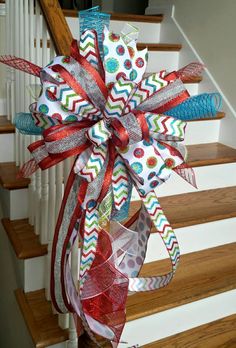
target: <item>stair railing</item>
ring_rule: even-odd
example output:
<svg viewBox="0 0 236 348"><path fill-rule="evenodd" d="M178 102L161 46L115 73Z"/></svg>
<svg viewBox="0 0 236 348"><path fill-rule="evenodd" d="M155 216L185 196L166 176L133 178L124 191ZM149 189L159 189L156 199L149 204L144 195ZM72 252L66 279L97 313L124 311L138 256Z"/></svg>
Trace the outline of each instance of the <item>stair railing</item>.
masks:
<svg viewBox="0 0 236 348"><path fill-rule="evenodd" d="M6 54L9 54L26 59L42 67L48 64L56 54L63 55L68 55L70 51L70 46L72 39L71 33L59 4L58 0L40 0L36 1L28 0L6 0L6 41L8 45ZM39 170L31 176L31 182L29 186L29 223L34 226L35 233L39 236L41 244L48 244L48 253L46 257L45 268L45 294L48 301L50 301L50 266L53 235L63 195L64 185L68 177L72 165L71 158L48 170L41 172ZM29 105L35 101L32 92L34 86L40 83L39 79L21 72L8 68L7 91L7 96L8 114L13 123L15 115L19 112L29 112ZM16 129L15 138L15 155L16 165L23 165L30 157L26 146L42 137L22 135ZM77 347L77 336L72 315L64 314L58 314L59 325L63 328L69 328L69 347L73 348ZM74 271L74 279L78 281L78 241L72 253L71 264Z"/></svg>

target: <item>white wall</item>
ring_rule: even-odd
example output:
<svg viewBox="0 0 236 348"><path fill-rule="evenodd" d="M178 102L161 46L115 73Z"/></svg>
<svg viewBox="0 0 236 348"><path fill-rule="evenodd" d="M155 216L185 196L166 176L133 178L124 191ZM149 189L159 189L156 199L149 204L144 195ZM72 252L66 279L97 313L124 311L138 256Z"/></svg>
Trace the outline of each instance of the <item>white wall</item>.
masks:
<svg viewBox="0 0 236 348"><path fill-rule="evenodd" d="M0 55L6 54L5 53L5 20L4 9L5 5L4 4L0 4ZM3 105L2 103L6 96L5 89L5 73L6 69L3 64L0 64L0 116L3 111L2 110Z"/></svg>
<svg viewBox="0 0 236 348"><path fill-rule="evenodd" d="M149 6L153 8L165 5L171 3L175 5L175 17L178 22L188 37L190 41L202 59L232 105L236 110L236 74L235 70L236 54L235 24L236 22L236 0L153 0L149 0Z"/></svg>

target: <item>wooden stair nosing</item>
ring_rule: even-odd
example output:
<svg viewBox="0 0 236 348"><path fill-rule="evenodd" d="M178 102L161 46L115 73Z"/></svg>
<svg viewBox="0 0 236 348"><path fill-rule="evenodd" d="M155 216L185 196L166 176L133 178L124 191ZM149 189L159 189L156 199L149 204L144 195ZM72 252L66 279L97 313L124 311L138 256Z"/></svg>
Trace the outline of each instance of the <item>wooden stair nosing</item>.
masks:
<svg viewBox="0 0 236 348"><path fill-rule="evenodd" d="M36 348L42 348L66 341L69 337L68 330L62 330L58 325L58 319L57 315L53 315L51 307L51 303L47 301L44 294L44 290L40 290L26 294L20 289L16 289L15 294L16 298L27 326Z"/></svg>
<svg viewBox="0 0 236 348"><path fill-rule="evenodd" d="M122 21L138 22L153 23L161 23L163 19L163 15L159 14L157 15L140 15L136 14L118 13L110 13L111 15L111 20ZM73 17L77 18L78 16L78 11L76 10L71 10L63 9L64 16L67 17Z"/></svg>
<svg viewBox="0 0 236 348"><path fill-rule="evenodd" d="M0 185L5 189L10 190L14 190L27 188L30 182L30 179L26 178L18 178L17 176L19 171L19 167L13 162L3 162L1 163L0 164Z"/></svg>
<svg viewBox="0 0 236 348"><path fill-rule="evenodd" d="M0 134L8 134L15 133L15 127L7 118L7 116L0 116Z"/></svg>
<svg viewBox="0 0 236 348"><path fill-rule="evenodd" d="M190 167L197 167L204 166L221 164L230 163L236 162L236 149L230 147L220 143L214 142L215 143L210 143L191 145L187 145L188 157L187 162Z"/></svg>
<svg viewBox="0 0 236 348"><path fill-rule="evenodd" d="M42 245L39 240L39 238L34 232L33 226L29 225L28 220L26 219L11 221L5 217L2 221L3 226L7 234L12 245L16 255L18 259L27 259L42 256L47 254L47 245Z"/></svg>
<svg viewBox="0 0 236 348"><path fill-rule="evenodd" d="M149 52L154 51L175 51L177 52L181 50L182 46L181 44L163 43L137 43L137 46L138 50L142 50L146 48L147 48Z"/></svg>
<svg viewBox="0 0 236 348"><path fill-rule="evenodd" d="M202 122L207 121L215 121L223 119L225 117L225 113L223 112L219 112L215 115L217 116L211 117L205 117L200 119L194 120L196 119L185 121L188 122L199 122L202 121L200 122L204 121Z"/></svg>
<svg viewBox="0 0 236 348"><path fill-rule="evenodd" d="M127 322L150 315L211 296L235 289L236 285L236 274L235 270L236 264L236 243L226 245L196 252L182 256L180 265L174 278L168 286L151 292L141 293L128 297L127 304ZM21 309L27 325L35 343L38 348L46 347L46 344L49 345L61 342L67 338L67 331L60 330L55 322L50 303L45 300L44 289L24 294L23 291L18 289L16 293L17 300ZM141 276L150 276L156 274L162 274L170 268L169 260L161 260L144 265L141 271ZM46 322L48 327L54 327L54 335L52 344L52 338L44 327L42 329L41 324ZM81 347L93 347L88 340L84 346L81 341Z"/></svg>
<svg viewBox="0 0 236 348"><path fill-rule="evenodd" d="M144 344L143 348L177 348L190 347L194 348L201 347L213 348L232 347L236 347L236 315L231 315L203 325L197 327L177 334L145 345Z"/></svg>

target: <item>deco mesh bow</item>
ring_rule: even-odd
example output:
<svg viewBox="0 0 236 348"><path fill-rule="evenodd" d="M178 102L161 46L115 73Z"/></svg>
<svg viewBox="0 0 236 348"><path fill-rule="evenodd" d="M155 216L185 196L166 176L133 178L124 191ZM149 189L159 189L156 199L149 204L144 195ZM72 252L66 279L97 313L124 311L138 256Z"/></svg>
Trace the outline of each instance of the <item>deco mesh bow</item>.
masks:
<svg viewBox="0 0 236 348"><path fill-rule="evenodd" d="M185 163L185 147L179 143L184 140L187 120L215 116L221 104L221 98L217 93L200 95L191 98L182 81L201 74L203 68L201 64L193 63L178 71L167 73L166 71L145 75L147 63L147 50L137 51L136 42L127 36L116 35L105 28L103 42L103 61L99 53L97 33L93 30L85 30L78 41L72 41L70 56L58 56L43 69L22 59L11 56L0 57L0 61L34 75L40 77L42 90L37 102L31 105L29 114L19 114L16 118L16 126L22 132L28 134L42 134L42 139L28 146L33 158L21 168L21 173L25 176L29 175L39 168L44 170L53 166L72 155L76 158L67 182L54 236L51 265L51 299L56 310L61 313L71 312L81 318L84 328L95 342L99 345L95 333L107 339L116 347L120 340L126 317L125 307L128 293L156 290L167 285L174 276L179 262L180 254L178 243L174 233L159 203L156 193L156 188L167 180L173 171L195 187L194 171ZM167 274L149 277L138 277L145 258L147 246L152 224L160 235L169 254L172 267ZM70 253L78 234L81 244L79 275L79 291L74 283L70 266ZM137 190L140 197L140 209L127 220L133 187Z"/></svg>

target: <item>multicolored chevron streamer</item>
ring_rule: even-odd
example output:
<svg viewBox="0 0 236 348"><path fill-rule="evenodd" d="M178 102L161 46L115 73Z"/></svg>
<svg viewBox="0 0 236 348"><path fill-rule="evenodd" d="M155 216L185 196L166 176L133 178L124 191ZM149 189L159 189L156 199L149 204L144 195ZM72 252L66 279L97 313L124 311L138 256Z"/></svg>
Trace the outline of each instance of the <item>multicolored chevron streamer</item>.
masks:
<svg viewBox="0 0 236 348"><path fill-rule="evenodd" d="M115 160L113 172L112 177L112 184L114 199L115 209L120 210L125 203L126 203L129 191L128 176L124 163L121 157L118 155Z"/></svg>

